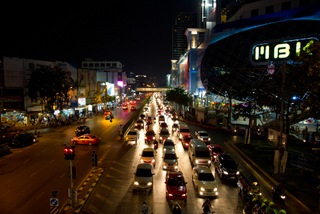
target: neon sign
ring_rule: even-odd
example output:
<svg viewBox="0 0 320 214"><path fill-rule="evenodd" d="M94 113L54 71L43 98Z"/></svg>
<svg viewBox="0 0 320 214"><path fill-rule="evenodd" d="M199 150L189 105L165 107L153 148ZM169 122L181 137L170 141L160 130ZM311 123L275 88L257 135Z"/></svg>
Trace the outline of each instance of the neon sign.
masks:
<svg viewBox="0 0 320 214"><path fill-rule="evenodd" d="M319 40L314 37L309 37L307 38L302 38L287 40L275 40L267 42L258 42L251 46L251 50L249 58L253 65L268 65L271 60L274 64L278 61L283 61L283 59L290 59L290 57L299 56L302 51L306 51L308 47L315 41L313 40Z"/></svg>

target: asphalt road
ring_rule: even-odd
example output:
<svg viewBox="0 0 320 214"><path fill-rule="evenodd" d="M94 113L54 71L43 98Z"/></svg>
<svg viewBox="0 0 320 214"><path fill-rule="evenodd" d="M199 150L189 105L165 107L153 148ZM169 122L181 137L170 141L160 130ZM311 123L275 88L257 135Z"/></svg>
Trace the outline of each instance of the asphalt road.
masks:
<svg viewBox="0 0 320 214"><path fill-rule="evenodd" d="M62 207L67 201L67 191L71 184L69 176L69 161L65 160L63 150L65 145L61 142L70 143L71 139L75 136L75 130L78 125L69 125L40 130L41 134L36 143L30 146L23 148L11 148L11 154L0 158L0 214L19 214L50 213L50 200L52 191L58 191L59 206ZM130 146L124 145L115 140L118 135L118 129L120 124L124 124L133 114L130 110L124 111L121 108L113 111L115 117L112 123L108 120L104 120L103 116L98 116L88 119L85 125L89 126L92 134L95 134L101 138L101 143L97 146L75 145L75 159L72 164L76 167L76 177L73 181L75 190L79 186L92 169L91 156L93 150L96 150L101 164L110 160L115 161L120 158L122 153L130 149ZM137 102L138 109L142 102Z"/></svg>

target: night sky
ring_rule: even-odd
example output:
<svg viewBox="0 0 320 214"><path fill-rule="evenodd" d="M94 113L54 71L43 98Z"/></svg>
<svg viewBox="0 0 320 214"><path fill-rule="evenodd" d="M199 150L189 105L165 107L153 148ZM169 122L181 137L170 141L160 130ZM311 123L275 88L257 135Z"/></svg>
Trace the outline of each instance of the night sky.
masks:
<svg viewBox="0 0 320 214"><path fill-rule="evenodd" d="M86 58L97 60L119 61L125 66L123 71L131 71L137 74L145 74L149 76L156 76L160 81L164 79L165 75L170 72L172 53L172 29L176 16L181 12L196 12L198 0L130 1L106 0L102 1L87 1L83 3L66 4L61 1L49 1L38 4L18 3L20 2L7 3L2 7L1 22L2 27L1 34L2 39L0 48L1 56L15 57L51 61L62 61L76 63L81 67L81 63Z"/></svg>

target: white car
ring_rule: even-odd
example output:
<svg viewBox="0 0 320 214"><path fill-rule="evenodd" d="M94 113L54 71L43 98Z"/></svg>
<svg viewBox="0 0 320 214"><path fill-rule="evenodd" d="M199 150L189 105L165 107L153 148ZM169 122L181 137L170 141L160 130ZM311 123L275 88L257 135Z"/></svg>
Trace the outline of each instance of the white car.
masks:
<svg viewBox="0 0 320 214"><path fill-rule="evenodd" d="M192 180L195 188L199 196L218 196L218 187L215 179L210 169L210 168L203 166L193 167L192 178Z"/></svg>
<svg viewBox="0 0 320 214"><path fill-rule="evenodd" d="M153 174L154 176L153 170L153 166L150 164L146 163L142 163L138 165L135 174L133 184L133 188L136 189L152 189L153 187Z"/></svg>
<svg viewBox="0 0 320 214"><path fill-rule="evenodd" d="M195 134L196 137L206 143L207 145L210 144L211 139L207 132L205 131L196 131Z"/></svg>
<svg viewBox="0 0 320 214"><path fill-rule="evenodd" d="M129 131L126 137L126 141L133 141L137 142L139 138L139 132L135 129L133 129Z"/></svg>
<svg viewBox="0 0 320 214"><path fill-rule="evenodd" d="M166 170L172 170L170 171L178 170L178 157L177 157L175 152L171 150L167 150L167 152L166 150L163 156L163 169Z"/></svg>
<svg viewBox="0 0 320 214"><path fill-rule="evenodd" d="M156 156L154 152L154 149L152 148L144 148L142 152L140 156L141 156L140 163L147 163L152 164L155 168L155 159L156 161L155 156Z"/></svg>

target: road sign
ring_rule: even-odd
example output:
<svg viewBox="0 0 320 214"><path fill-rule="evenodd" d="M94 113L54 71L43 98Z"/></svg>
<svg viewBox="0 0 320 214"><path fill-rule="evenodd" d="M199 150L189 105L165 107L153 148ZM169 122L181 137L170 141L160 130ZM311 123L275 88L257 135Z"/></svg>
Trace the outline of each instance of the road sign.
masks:
<svg viewBox="0 0 320 214"><path fill-rule="evenodd" d="M292 154L291 161L291 166L304 170L312 172L314 171L314 166L315 162L314 158L311 157L303 154Z"/></svg>
<svg viewBox="0 0 320 214"><path fill-rule="evenodd" d="M50 198L50 206L57 207L59 206L59 200L56 198Z"/></svg>

